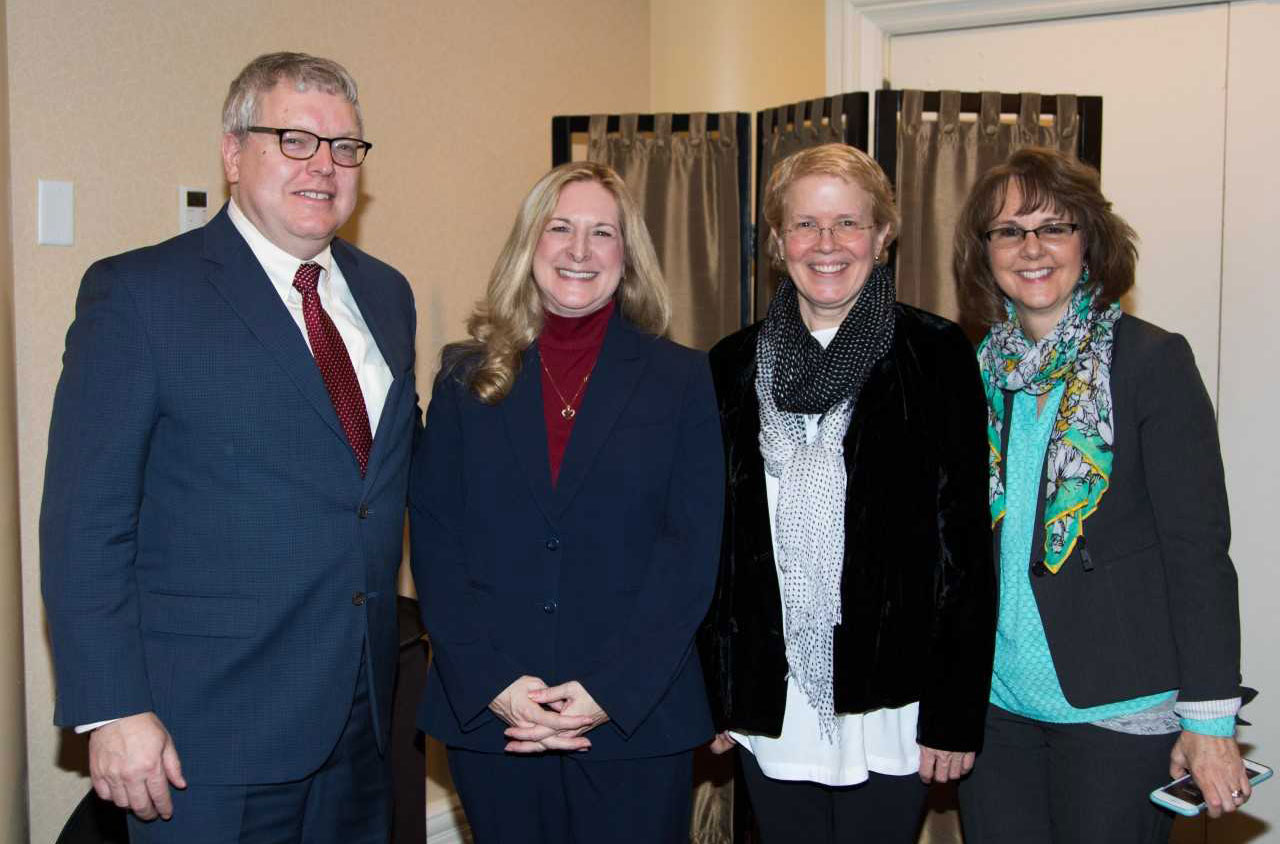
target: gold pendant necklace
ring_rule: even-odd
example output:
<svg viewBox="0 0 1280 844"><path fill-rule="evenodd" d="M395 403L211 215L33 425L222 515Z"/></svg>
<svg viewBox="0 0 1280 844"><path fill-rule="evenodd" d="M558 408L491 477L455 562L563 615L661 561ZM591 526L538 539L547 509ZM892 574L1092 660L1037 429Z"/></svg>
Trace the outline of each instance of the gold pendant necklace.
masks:
<svg viewBox="0 0 1280 844"><path fill-rule="evenodd" d="M544 361L542 365L550 383L560 400L564 405L559 414L566 420L571 420L577 415L573 405L578 399L584 390L594 366L588 372L583 378L581 383L571 400L565 400L564 395L557 385Z"/></svg>

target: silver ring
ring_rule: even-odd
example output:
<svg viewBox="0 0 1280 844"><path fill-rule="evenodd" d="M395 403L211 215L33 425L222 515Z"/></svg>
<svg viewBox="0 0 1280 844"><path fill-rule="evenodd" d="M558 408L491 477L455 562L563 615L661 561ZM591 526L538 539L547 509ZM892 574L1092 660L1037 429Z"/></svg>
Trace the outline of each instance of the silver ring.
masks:
<svg viewBox="0 0 1280 844"><path fill-rule="evenodd" d="M1235 789L1230 792L1232 798L1238 800L1243 797L1243 793L1241 789Z"/></svg>

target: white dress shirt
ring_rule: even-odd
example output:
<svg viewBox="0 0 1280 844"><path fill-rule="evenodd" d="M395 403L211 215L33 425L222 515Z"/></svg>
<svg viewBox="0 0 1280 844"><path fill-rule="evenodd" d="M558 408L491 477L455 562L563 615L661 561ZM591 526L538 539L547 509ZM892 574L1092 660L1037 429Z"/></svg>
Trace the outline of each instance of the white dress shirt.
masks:
<svg viewBox="0 0 1280 844"><path fill-rule="evenodd" d="M363 318L339 266L334 259L328 245L309 262L321 265L322 271L317 288L321 304L339 332L348 352L363 395L368 414L371 433L376 435L379 420L393 377ZM281 249L260 233L232 199L229 203L228 212L231 221L247 243L273 285L310 348L300 293L293 285L294 276L302 261Z"/></svg>

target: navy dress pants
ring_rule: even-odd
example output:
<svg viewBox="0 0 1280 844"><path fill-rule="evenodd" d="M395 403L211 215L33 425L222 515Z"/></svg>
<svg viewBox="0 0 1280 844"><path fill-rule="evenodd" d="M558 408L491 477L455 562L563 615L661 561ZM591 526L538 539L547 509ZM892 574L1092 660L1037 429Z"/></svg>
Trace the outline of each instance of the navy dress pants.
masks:
<svg viewBox="0 0 1280 844"><path fill-rule="evenodd" d="M130 844L386 844L389 838L391 811L390 773L388 760L378 752L368 691L366 664L362 661L347 723L330 756L316 772L297 782L239 785L190 785L184 790L170 789L174 806L172 819L143 822L129 815Z"/></svg>
<svg viewBox="0 0 1280 844"><path fill-rule="evenodd" d="M484 753L448 747L449 766L476 844L685 844L689 837L692 778L692 751L652 758L591 761L588 753L550 753L535 755Z"/></svg>

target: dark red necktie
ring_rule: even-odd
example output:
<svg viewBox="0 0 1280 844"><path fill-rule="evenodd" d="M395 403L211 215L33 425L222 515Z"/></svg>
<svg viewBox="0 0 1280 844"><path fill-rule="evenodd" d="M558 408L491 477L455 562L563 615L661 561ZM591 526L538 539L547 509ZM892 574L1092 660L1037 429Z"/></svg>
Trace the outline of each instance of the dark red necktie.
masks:
<svg viewBox="0 0 1280 844"><path fill-rule="evenodd" d="M367 409L349 354L335 325L322 306L316 289L322 268L315 263L302 263L294 276L293 286L302 294L302 309L312 352L322 376L336 413L359 464L361 475L365 474L372 443L372 438Z"/></svg>

